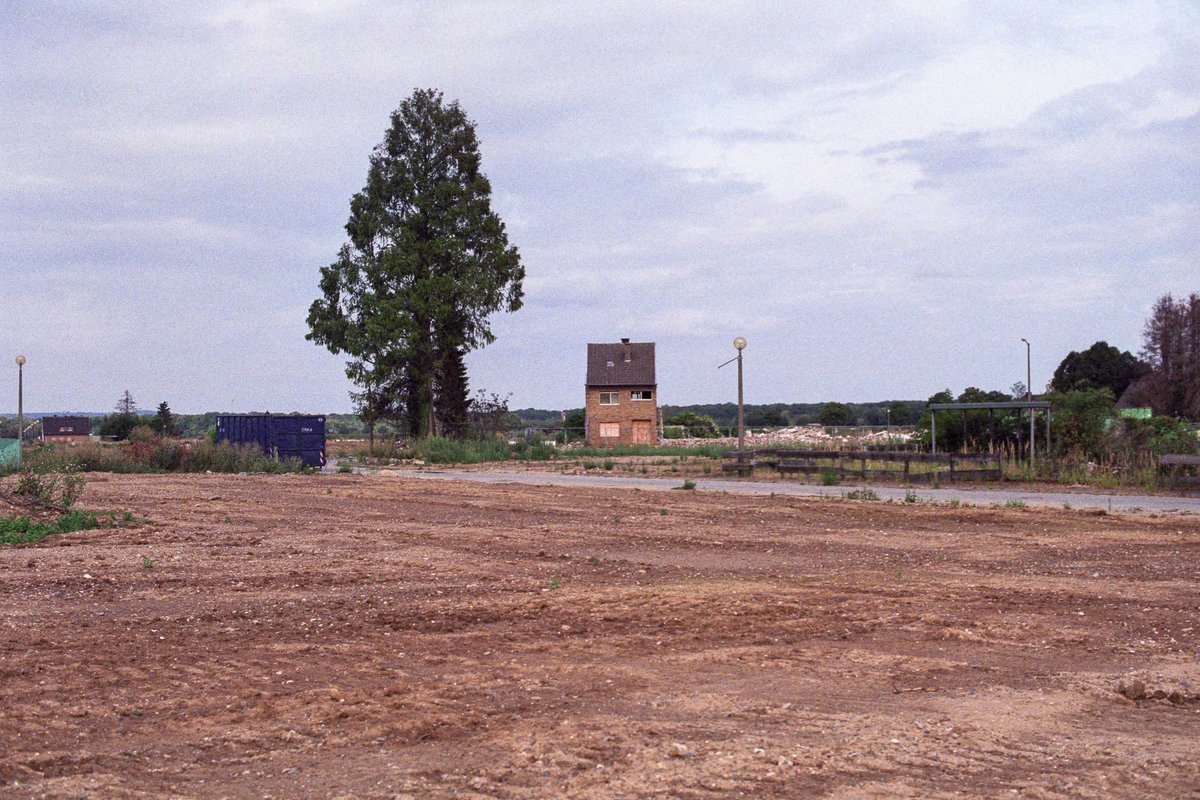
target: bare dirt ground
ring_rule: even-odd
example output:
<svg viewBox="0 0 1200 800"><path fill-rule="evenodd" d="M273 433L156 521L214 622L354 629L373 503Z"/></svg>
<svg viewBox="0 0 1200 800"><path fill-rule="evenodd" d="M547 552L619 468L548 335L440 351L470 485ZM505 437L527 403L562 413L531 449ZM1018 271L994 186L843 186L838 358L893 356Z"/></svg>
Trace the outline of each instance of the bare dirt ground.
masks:
<svg viewBox="0 0 1200 800"><path fill-rule="evenodd" d="M1196 746L1200 720L1200 524L1195 516L1132 516L631 490L504 486L360 476L90 476L83 506L134 514L148 523L58 536L35 546L0 548L0 797L363 797L1196 797L1200 780Z"/></svg>

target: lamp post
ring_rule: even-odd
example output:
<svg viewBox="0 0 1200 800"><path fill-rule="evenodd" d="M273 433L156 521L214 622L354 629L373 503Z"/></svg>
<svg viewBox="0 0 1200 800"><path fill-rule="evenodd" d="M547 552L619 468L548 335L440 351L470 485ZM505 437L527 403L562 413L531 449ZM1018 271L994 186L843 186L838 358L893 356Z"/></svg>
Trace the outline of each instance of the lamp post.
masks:
<svg viewBox="0 0 1200 800"><path fill-rule="evenodd" d="M1028 340L1023 337L1020 340L1026 344L1027 352L1027 366L1026 397L1027 401L1032 401L1031 372L1031 346ZM1034 409L1030 406L1029 411L1030 436L1029 434L1030 456L1030 465L1033 465L1035 457L1035 444Z"/></svg>
<svg viewBox="0 0 1200 800"><path fill-rule="evenodd" d="M743 351L747 345L747 341L744 337L738 336L733 341L733 345L737 351L738 379L738 446L739 454L744 451L744 414L743 391L743 366L742 357Z"/></svg>
<svg viewBox="0 0 1200 800"><path fill-rule="evenodd" d="M23 438L23 367L26 361L24 355L17 355L15 360L19 370L18 391L18 433L17 438L19 451Z"/></svg>

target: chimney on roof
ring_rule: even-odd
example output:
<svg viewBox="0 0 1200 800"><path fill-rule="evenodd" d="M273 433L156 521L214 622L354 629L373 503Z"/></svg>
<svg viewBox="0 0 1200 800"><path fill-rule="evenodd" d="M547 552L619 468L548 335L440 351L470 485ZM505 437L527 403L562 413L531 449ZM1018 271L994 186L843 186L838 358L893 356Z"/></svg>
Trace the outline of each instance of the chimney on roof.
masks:
<svg viewBox="0 0 1200 800"><path fill-rule="evenodd" d="M621 341L624 347L624 363L631 363L631 357L630 338L622 338Z"/></svg>

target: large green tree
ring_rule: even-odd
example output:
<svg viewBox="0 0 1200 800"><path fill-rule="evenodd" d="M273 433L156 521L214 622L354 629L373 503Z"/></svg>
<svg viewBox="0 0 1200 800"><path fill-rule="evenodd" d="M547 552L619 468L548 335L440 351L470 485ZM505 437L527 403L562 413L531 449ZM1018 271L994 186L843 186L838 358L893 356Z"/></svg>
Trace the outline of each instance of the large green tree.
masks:
<svg viewBox="0 0 1200 800"><path fill-rule="evenodd" d="M467 433L469 401L465 354L494 340L488 318L497 311L514 311L521 306L524 271L516 247L510 245L503 222L490 206L491 185L480 168L480 152L474 124L456 102L446 103L438 90L420 89L403 101L391 117L391 126L371 155L366 186L351 199L351 215L346 227L349 239L333 264L321 270L320 297L309 308L307 338L348 357L346 375L363 390L352 395L364 419L392 418L414 435Z"/></svg>
<svg viewBox="0 0 1200 800"><path fill-rule="evenodd" d="M848 406L839 402L828 402L822 405L818 418L821 425L829 427L834 426L847 426L853 424L854 420L854 414Z"/></svg>
<svg viewBox="0 0 1200 800"><path fill-rule="evenodd" d="M1098 341L1082 352L1071 351L1058 366L1054 373L1051 383L1052 390L1062 393L1094 389L1108 388L1118 399L1132 381L1145 371L1145 367L1130 351L1123 352L1103 341Z"/></svg>

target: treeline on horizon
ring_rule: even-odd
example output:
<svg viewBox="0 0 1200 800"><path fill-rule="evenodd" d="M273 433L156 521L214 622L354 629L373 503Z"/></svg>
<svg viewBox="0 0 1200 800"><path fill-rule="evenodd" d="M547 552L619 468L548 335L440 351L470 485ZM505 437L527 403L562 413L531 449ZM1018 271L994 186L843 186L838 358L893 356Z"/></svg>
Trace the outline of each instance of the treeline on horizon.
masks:
<svg viewBox="0 0 1200 800"><path fill-rule="evenodd" d="M847 412L838 423L851 426L909 425L919 418L926 404L925 399L866 403L836 403ZM832 403L745 404L745 425L752 427L780 427L821 423L821 412ZM571 409L550 409L526 408L510 411L507 425L510 429L533 428L539 429L564 427L563 418L582 413L582 406ZM710 417L723 429L737 425L737 403L715 404L661 405L663 420L687 413ZM215 426L217 417L224 412L207 412L199 414L171 414L175 429L183 438L200 438L208 435ZM351 413L325 413L327 437L366 436L366 426L360 417ZM89 418L92 432L97 432L107 415L79 414ZM386 436L400 433L384 423L377 423L376 434ZM143 410L138 415L149 420L154 413ZM52 416L58 414L39 414L36 416Z"/></svg>
<svg viewBox="0 0 1200 800"><path fill-rule="evenodd" d="M839 414L838 424L849 426L907 425L918 419L926 406L927 400L901 400L863 403L840 403L836 402L745 404L745 425L752 427L778 427L820 424L823 410L828 420L831 406L837 407ZM731 402L715 404L661 405L660 410L664 420L683 414L691 414L710 417L722 428L737 425L737 404ZM527 408L511 412L521 423L519 427L562 427L562 412L568 417L582 412L582 408L558 410Z"/></svg>

